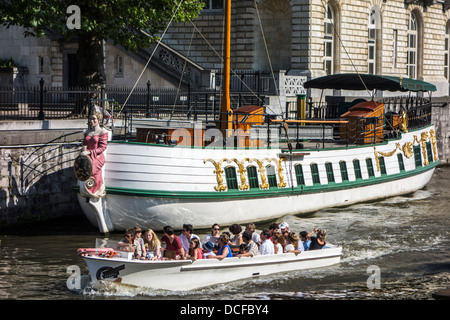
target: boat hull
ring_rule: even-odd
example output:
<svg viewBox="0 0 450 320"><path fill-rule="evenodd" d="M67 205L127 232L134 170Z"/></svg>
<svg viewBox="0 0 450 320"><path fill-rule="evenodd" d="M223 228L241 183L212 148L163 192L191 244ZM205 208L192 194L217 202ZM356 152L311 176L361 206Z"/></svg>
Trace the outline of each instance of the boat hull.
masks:
<svg viewBox="0 0 450 320"><path fill-rule="evenodd" d="M334 246L320 250L306 251L299 254L289 253L274 255L261 255L253 257L217 259L203 259L193 262L189 260L148 261L128 260L120 258L102 258L90 256L83 257L88 267L92 282L96 282L100 280L119 282L123 284L166 290L190 290L243 279L285 272L330 266L339 263L342 252L341 247Z"/></svg>
<svg viewBox="0 0 450 320"><path fill-rule="evenodd" d="M331 207L343 206L410 193L423 188L430 180L436 167L439 163L434 137L434 126L429 127L402 134L401 138L391 140L382 144L321 150L306 150L296 157L285 157L281 149L235 149L175 148L145 144L110 143L105 174L107 196L101 199L87 199L79 194L79 201L90 222L104 232L127 229L136 225L161 231L166 224L179 229L183 223L190 223L197 228L208 228L214 223L225 224L255 222L278 218L287 214L301 214ZM249 188L245 170L251 166L258 167L258 188ZM238 189L231 189L226 183L224 170L231 167L237 172ZM270 164L277 169L275 174L277 185L269 186L267 168ZM299 183L295 165L301 165L303 169L303 184ZM354 160L359 160L361 176L357 178ZM313 165L317 166L319 183L313 180ZM341 162L346 164L347 180L343 176ZM327 163L332 163L332 172L326 170ZM367 159L373 164L371 176ZM402 159L403 169L399 164L399 155ZM384 173L380 166L383 157Z"/></svg>

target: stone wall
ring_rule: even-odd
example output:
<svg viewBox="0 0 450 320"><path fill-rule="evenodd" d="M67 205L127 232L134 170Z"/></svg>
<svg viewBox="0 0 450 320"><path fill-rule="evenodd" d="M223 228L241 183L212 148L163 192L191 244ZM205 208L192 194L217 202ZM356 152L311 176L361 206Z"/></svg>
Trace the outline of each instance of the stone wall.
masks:
<svg viewBox="0 0 450 320"><path fill-rule="evenodd" d="M72 190L77 181L73 172L73 161L79 154L83 133L83 129L86 125L86 120L72 121L28 121L0 122L0 226L24 222L30 222L72 215L83 215L77 200L76 193ZM65 125L66 129L60 129ZM29 130L35 126L35 130Z"/></svg>
<svg viewBox="0 0 450 320"><path fill-rule="evenodd" d="M442 102L442 107L433 107L432 112L432 120L435 125L439 157L442 165L450 165L450 105L446 104L446 102Z"/></svg>

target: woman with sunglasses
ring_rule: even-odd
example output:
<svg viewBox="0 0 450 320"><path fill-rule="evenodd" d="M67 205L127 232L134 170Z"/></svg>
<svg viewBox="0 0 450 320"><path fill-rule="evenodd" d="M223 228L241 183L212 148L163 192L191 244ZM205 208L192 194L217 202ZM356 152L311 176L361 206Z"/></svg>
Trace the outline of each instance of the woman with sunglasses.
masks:
<svg viewBox="0 0 450 320"><path fill-rule="evenodd" d="M207 235L204 240L203 245L209 241L210 242L214 244L215 244L218 242L219 236L220 228L219 224L216 223L212 225L211 230L211 234Z"/></svg>

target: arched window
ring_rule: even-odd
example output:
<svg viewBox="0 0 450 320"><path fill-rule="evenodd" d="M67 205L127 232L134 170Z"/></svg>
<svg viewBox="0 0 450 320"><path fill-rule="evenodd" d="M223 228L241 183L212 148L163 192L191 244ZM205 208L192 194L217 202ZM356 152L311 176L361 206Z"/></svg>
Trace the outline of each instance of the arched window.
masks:
<svg viewBox="0 0 450 320"><path fill-rule="evenodd" d="M297 182L297 186L299 187L305 184L304 176L303 171L302 165L301 164L297 164L294 166L295 170L296 178Z"/></svg>
<svg viewBox="0 0 450 320"><path fill-rule="evenodd" d="M376 65L377 43L377 18L375 10L371 10L369 18L368 29L368 62L367 60L368 66L368 74L376 74Z"/></svg>
<svg viewBox="0 0 450 320"><path fill-rule="evenodd" d="M407 73L409 78L417 78L417 68L418 46L418 23L416 15L412 12L410 16L408 28L407 51Z"/></svg>
<svg viewBox="0 0 450 320"><path fill-rule="evenodd" d="M250 188L253 189L259 188L259 184L258 179L257 168L254 166L252 165L247 167L247 171L248 175L249 183Z"/></svg>
<svg viewBox="0 0 450 320"><path fill-rule="evenodd" d="M347 167L346 162L342 160L342 161L339 162L340 169L341 171L341 175L342 181L347 181L349 180L348 175Z"/></svg>
<svg viewBox="0 0 450 320"><path fill-rule="evenodd" d="M237 191L238 187L237 179L236 175L236 171L235 167L231 166L225 167L226 181L228 189L229 190L236 189Z"/></svg>
<svg viewBox="0 0 450 320"><path fill-rule="evenodd" d="M324 25L324 55L323 57L324 69L327 75L333 74L334 70L334 35L335 31L334 30L335 26L334 15L333 11L330 5L327 5L325 14Z"/></svg>
<svg viewBox="0 0 450 320"><path fill-rule="evenodd" d="M326 161L325 166L327 177L328 183L336 182L335 181L333 169L332 163L331 162L327 162Z"/></svg>
<svg viewBox="0 0 450 320"><path fill-rule="evenodd" d="M271 165L267 165L269 166L266 166L267 175L270 188L271 187L277 187L277 180L276 176L275 167Z"/></svg>
<svg viewBox="0 0 450 320"><path fill-rule="evenodd" d="M312 163L311 165L310 163L311 172L313 183L314 184L320 184L320 180L318 166L316 163Z"/></svg>

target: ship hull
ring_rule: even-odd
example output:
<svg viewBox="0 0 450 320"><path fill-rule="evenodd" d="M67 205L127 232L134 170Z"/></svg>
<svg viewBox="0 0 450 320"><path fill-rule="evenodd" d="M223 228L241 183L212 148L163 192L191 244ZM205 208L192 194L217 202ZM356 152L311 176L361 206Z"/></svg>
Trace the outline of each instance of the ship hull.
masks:
<svg viewBox="0 0 450 320"><path fill-rule="evenodd" d="M439 163L434 138L434 126L405 133L398 139L393 139L381 144L318 150L304 150L291 154L283 153L280 148L262 149L220 149L173 147L132 143L109 143L105 176L107 194L105 198L87 200L79 193L79 201L89 220L103 231L122 230L137 225L158 230L167 225L179 228L185 223L190 223L197 228L209 228L214 222L223 225L270 220L289 214L298 214L311 212L325 208L343 206L410 193L423 188L431 178L435 168ZM249 166L256 166L258 186L250 188L248 172ZM235 188L227 175L230 167L235 174ZM273 166L272 183L269 183L271 173L268 166ZM356 168L355 159L359 161L359 177ZM296 165L302 165L301 175L297 169Z"/></svg>

